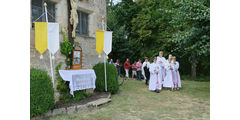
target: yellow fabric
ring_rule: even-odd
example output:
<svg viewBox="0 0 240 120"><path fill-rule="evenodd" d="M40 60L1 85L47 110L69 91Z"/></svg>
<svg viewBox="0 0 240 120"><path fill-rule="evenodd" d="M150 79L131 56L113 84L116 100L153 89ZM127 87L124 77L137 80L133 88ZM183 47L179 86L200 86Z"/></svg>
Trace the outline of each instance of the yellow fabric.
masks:
<svg viewBox="0 0 240 120"><path fill-rule="evenodd" d="M104 45L104 31L96 31L96 50L100 55L102 53Z"/></svg>
<svg viewBox="0 0 240 120"><path fill-rule="evenodd" d="M40 53L41 54L42 54L46 51L48 46L47 33L47 23L45 22L36 22L34 23L35 25L35 47Z"/></svg>

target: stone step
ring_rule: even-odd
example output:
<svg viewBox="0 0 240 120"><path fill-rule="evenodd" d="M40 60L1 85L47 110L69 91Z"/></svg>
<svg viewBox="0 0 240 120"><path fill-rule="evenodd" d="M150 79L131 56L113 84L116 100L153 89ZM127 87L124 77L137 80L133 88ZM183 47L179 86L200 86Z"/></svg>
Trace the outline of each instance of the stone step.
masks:
<svg viewBox="0 0 240 120"><path fill-rule="evenodd" d="M76 105L62 108L54 109L48 112L43 116L42 117L42 118L46 117L50 117L55 116L60 114L64 114L68 113L66 114L82 111L91 111L92 109L97 108L102 105L111 102L111 94L109 94L108 97L104 98L100 98L94 101L92 101L82 105Z"/></svg>
<svg viewBox="0 0 240 120"><path fill-rule="evenodd" d="M95 101L91 102L90 103L89 101L88 106L92 106L97 107L101 105L105 104L111 101L111 99L109 98L102 98Z"/></svg>

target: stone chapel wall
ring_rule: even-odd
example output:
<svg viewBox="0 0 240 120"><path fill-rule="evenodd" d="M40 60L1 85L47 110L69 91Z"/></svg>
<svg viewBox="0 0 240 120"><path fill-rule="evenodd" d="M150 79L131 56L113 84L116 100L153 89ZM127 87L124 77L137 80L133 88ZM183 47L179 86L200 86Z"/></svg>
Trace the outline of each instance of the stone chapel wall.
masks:
<svg viewBox="0 0 240 120"><path fill-rule="evenodd" d="M76 9L80 10L89 14L89 36L83 36L76 34L75 42L79 42L79 43L82 48L83 52L83 54L82 63L84 68L91 68L96 64L99 62L103 62L103 57L99 58L98 59L98 54L95 49L96 43L95 39L96 31L97 30L102 30L102 21L101 17L104 16L105 18L105 24L106 22L106 0L79 0L78 3L78 8ZM43 69L47 71L49 75L51 75L50 64L48 50L43 53L43 59L40 59L40 54L35 48L35 35L34 28L30 28L30 67L36 68ZM61 31L67 32L68 20L67 1L65 0L49 0L56 3L56 22L58 22L60 26L59 25L60 31L60 42L63 42L63 36L61 33ZM64 63L61 69L65 69L65 56L60 53L60 50L58 50L53 61L54 79L55 77L55 68L60 62ZM58 93L55 91L55 95L58 96ZM56 83L55 85L55 89L56 91ZM31 21L30 24L32 24Z"/></svg>

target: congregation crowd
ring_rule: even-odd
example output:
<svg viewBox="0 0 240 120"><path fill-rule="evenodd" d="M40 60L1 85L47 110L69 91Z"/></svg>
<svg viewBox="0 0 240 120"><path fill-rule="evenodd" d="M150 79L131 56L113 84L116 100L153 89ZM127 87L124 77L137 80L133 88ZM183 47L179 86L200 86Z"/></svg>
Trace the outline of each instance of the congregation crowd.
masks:
<svg viewBox="0 0 240 120"><path fill-rule="evenodd" d="M181 89L181 81L179 71L178 72L179 67L179 63L180 62L176 61L176 57L169 54L167 61L163 56L163 52L161 51L159 52L159 56L153 58L153 62L151 64L146 56L144 59L146 60L142 63L140 58L138 61L139 62L134 62L131 66L130 60L127 58L123 66L124 66L125 74L126 78L129 78L129 70L132 69L132 78L134 78L134 76L137 76L137 80L141 81L143 79L145 80L145 84L148 85L149 85L149 90L154 91L158 93L162 90L163 87L168 88L169 88L173 91L175 90L179 90L180 87ZM121 69L122 66L120 65L119 60L116 60L115 64L113 61L113 59L110 59L109 64L114 64L118 72L118 75L120 75Z"/></svg>

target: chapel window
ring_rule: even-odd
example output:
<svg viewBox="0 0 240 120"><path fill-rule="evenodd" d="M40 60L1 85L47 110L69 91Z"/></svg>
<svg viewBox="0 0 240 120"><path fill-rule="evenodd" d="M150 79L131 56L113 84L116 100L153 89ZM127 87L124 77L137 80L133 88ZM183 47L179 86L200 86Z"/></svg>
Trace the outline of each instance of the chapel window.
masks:
<svg viewBox="0 0 240 120"><path fill-rule="evenodd" d="M78 15L78 24L76 29L76 33L81 34L79 35L84 35L88 36L89 30L89 24L88 19L89 21L88 16L88 14L84 12L80 11L77 11Z"/></svg>

